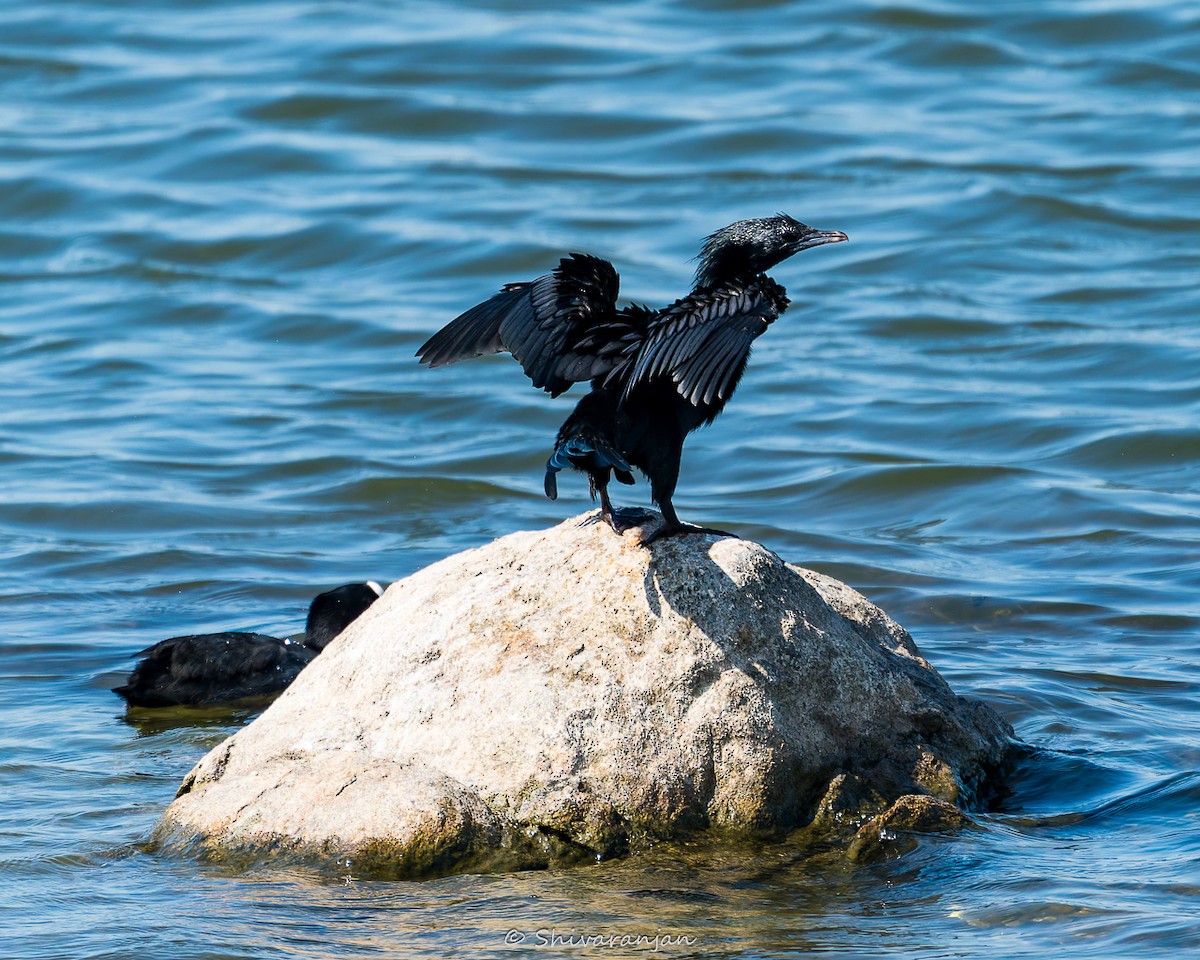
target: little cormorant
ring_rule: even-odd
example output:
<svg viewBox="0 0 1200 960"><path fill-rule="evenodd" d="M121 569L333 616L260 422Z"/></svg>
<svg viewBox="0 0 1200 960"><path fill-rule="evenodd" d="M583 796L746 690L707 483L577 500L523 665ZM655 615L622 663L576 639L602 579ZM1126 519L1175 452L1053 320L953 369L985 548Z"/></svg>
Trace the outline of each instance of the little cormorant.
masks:
<svg viewBox="0 0 1200 960"><path fill-rule="evenodd" d="M763 272L802 250L849 239L843 232L816 230L784 214L740 221L711 233L702 247L691 293L658 311L638 304L616 309L619 278L611 262L573 252L551 273L528 282L508 283L497 295L463 313L428 340L416 355L432 368L484 354L510 351L535 385L556 397L576 382L591 381L591 389L560 429L546 471L545 491L552 500L557 496L557 473L567 465L586 473L593 496L599 495L603 519L618 533L636 524L638 518L614 509L606 489L611 477L632 484L634 466L650 480L652 500L660 507L665 524L643 542L698 529L680 521L672 505L684 440L690 432L713 421L731 397L745 369L752 343L789 305L785 289Z"/></svg>

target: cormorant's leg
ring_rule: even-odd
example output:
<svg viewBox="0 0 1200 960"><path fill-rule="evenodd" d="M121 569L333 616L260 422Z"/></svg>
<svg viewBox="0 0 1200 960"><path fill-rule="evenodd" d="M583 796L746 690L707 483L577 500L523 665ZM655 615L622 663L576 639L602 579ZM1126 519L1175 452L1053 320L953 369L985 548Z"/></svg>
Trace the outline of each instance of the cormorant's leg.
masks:
<svg viewBox="0 0 1200 960"><path fill-rule="evenodd" d="M680 434L672 437L666 437L656 452L655 460L646 471L651 481L651 496L660 509L664 520L663 525L641 541L641 545L648 546L657 540L686 533L708 533L720 536L734 536L727 532L712 528L699 527L681 522L674 509L672 501L679 475L684 437Z"/></svg>
<svg viewBox="0 0 1200 960"><path fill-rule="evenodd" d="M606 488L602 487L599 491L601 502L601 516L617 534L622 534L627 530L636 528L644 524L653 514L648 511L636 507L624 508L614 508L609 500Z"/></svg>
<svg viewBox="0 0 1200 960"><path fill-rule="evenodd" d="M581 526L589 525L603 519L616 533L621 534L628 530L639 526L651 515L646 511L636 508L618 509L613 507L607 492L607 479L601 483L593 476L595 494L599 496L601 507L599 514L582 521Z"/></svg>

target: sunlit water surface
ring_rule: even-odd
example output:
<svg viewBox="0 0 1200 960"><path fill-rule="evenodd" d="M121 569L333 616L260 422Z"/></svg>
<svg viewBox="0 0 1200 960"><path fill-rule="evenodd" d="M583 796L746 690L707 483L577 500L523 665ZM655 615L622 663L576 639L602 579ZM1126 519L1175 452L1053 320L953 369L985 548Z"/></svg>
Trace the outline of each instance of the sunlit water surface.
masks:
<svg viewBox="0 0 1200 960"><path fill-rule="evenodd" d="M1200 344L1195 287L1200 271L1200 12L1193 3L1061 0L775 3L308 2L110 4L85 1L0 5L0 634L0 938L5 958L130 958L650 955L652 946L567 947L561 937L684 936L659 956L1158 957L1200 952ZM238 628L294 633L314 592L351 579L397 580L434 560L514 530L545 527L588 506L583 483L566 478L557 504L541 496L541 464L568 403L539 395L504 356L430 372L411 359L427 334L507 281L537 276L569 249L613 258L627 298L661 304L685 292L700 237L726 222L781 210L852 237L778 267L795 305L760 342L740 392L718 423L689 440L678 502L683 517L728 528L855 585L904 623L957 691L992 703L1036 752L1017 769L1010 796L973 829L875 867L806 859L788 845L729 850L689 847L573 870L394 883L262 868L245 873L160 857L140 846L191 764L248 718L227 714L130 724L111 692L140 648L171 634Z"/></svg>

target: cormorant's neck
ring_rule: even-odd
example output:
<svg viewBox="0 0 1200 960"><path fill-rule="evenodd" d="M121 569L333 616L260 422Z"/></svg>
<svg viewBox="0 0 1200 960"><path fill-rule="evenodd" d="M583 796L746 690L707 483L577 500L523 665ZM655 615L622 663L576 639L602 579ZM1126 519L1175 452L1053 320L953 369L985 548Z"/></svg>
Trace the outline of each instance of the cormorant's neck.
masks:
<svg viewBox="0 0 1200 960"><path fill-rule="evenodd" d="M697 270L693 285L693 291L710 290L727 287L735 287L744 289L765 276L762 272L749 268L734 271L706 269L707 264L703 264Z"/></svg>

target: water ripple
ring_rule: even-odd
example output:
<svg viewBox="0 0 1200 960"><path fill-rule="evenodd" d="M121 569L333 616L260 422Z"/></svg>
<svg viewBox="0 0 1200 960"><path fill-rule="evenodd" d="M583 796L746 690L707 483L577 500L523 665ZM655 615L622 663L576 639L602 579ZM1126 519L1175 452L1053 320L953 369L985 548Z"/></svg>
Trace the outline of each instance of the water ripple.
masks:
<svg viewBox="0 0 1200 960"><path fill-rule="evenodd" d="M673 923L703 939L704 955L938 955L948 942L971 955L1115 957L1198 948L1194 931L1200 567L1200 340L1195 323L1197 153L1200 13L1187 4L888 2L535 4L284 0L129 8L80 0L62 8L10 5L0 12L0 277L7 293L0 323L0 605L6 613L2 769L12 824L0 832L6 956L111 956L118 938L129 952L326 952L499 956L511 926ZM109 691L138 649L171 634L232 627L294 632L314 591L356 578L390 579L514 529L542 527L591 507L584 482L565 477L558 503L541 497L541 466L568 403L538 395L506 357L428 372L411 355L430 332L507 281L543 273L565 249L611 256L628 298L664 304L686 290L699 238L724 222L780 209L850 234L852 242L778 267L795 304L763 340L729 411L688 442L678 502L682 515L762 540L785 556L848 579L899 618L958 690L998 706L1034 748L984 827L864 872L809 861L790 848L685 851L563 875L453 878L424 885L337 885L306 875L244 874L160 861L137 846L193 760L249 715L126 723ZM198 925L217 939L192 950ZM620 496L646 504L644 482Z"/></svg>

